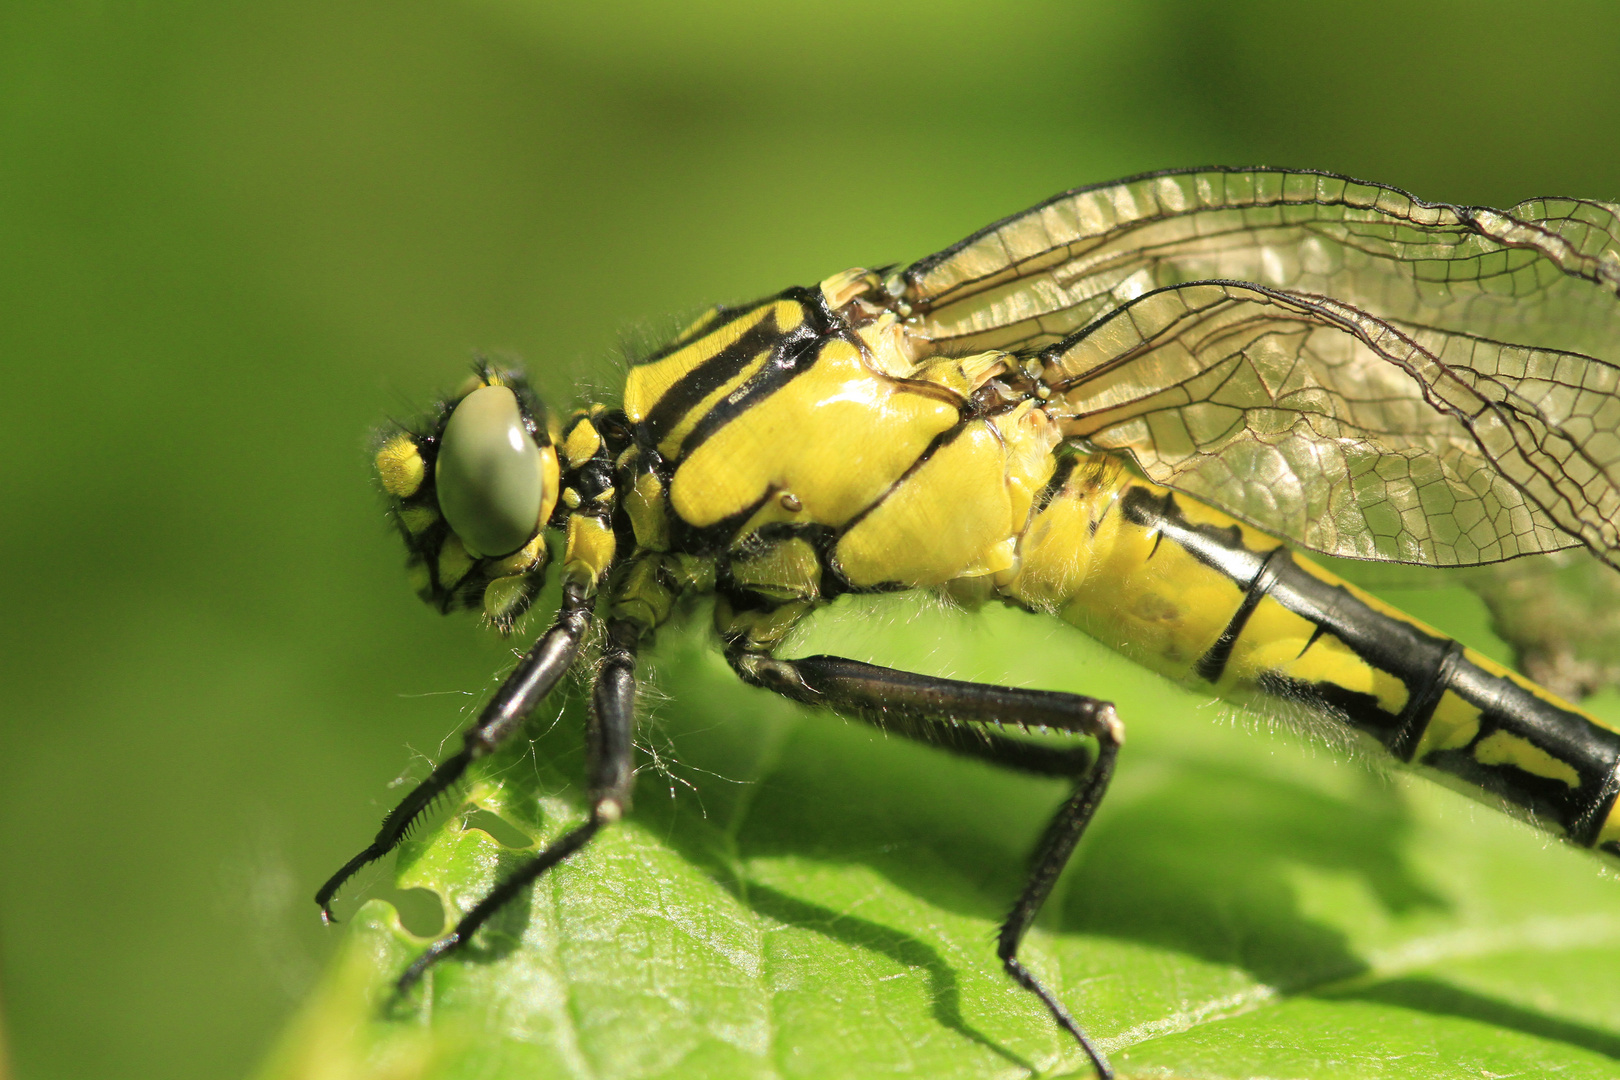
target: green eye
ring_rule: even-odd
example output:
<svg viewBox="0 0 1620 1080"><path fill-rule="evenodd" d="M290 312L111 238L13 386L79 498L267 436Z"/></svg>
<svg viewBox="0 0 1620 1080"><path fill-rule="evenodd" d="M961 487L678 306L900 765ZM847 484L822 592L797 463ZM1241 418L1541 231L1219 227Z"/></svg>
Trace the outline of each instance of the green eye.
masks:
<svg viewBox="0 0 1620 1080"><path fill-rule="evenodd" d="M545 492L541 453L525 428L515 393L505 386L485 386L471 392L456 405L445 427L435 467L437 498L443 516L471 554L479 556L503 556L520 548L534 537Z"/></svg>

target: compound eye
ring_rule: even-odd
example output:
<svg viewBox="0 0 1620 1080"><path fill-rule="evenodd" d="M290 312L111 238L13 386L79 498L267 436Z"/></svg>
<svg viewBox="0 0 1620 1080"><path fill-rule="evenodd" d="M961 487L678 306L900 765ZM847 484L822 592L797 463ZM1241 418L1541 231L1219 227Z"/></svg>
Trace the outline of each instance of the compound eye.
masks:
<svg viewBox="0 0 1620 1080"><path fill-rule="evenodd" d="M535 536L545 487L541 453L525 427L516 396L509 387L492 385L473 390L456 405L445 427L435 465L436 491L441 513L470 553L476 556L504 556L522 547Z"/></svg>

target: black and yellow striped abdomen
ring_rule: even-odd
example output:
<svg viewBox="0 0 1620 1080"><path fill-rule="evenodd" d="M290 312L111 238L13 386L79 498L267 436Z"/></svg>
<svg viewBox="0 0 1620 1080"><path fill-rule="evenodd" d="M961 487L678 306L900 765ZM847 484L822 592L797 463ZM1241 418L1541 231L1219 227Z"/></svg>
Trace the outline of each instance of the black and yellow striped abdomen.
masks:
<svg viewBox="0 0 1620 1080"><path fill-rule="evenodd" d="M1485 798L1495 797L1574 843L1620 855L1620 816L1615 815L1620 734L1569 703L1343 581L1280 543L1194 500L1137 479L1116 461L1102 457L1067 461L1023 539L1020 568L1004 589L1017 602L1056 610L1095 637L1165 675L1243 703L1302 708L1344 724L1402 761L1416 765Z"/></svg>

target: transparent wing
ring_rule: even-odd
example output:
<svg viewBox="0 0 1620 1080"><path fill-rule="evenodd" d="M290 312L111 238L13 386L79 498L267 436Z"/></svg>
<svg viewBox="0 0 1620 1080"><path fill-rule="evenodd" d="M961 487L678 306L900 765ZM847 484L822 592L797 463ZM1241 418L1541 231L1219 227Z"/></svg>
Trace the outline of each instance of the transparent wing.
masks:
<svg viewBox="0 0 1620 1080"><path fill-rule="evenodd" d="M1281 292L1249 283L1216 281L1175 286L1142 295L1042 354L1055 404L1070 435L1134 457L1148 476L1311 549L1332 555L1446 566L1477 564L1584 544L1605 561L1620 566L1620 368L1602 359L1565 350L1523 346L1378 316L1335 298Z"/></svg>
<svg viewBox="0 0 1620 1080"><path fill-rule="evenodd" d="M952 352L1037 347L1061 340L1149 291L1196 280L1239 279L1278 290L1331 297L1378 317L1492 338L1613 358L1620 332L1620 220L1614 205L1571 199L1536 199L1504 211L1426 203L1398 190L1323 173L1249 169L1160 173L1068 192L981 231L903 271L904 299L912 306L912 330Z"/></svg>

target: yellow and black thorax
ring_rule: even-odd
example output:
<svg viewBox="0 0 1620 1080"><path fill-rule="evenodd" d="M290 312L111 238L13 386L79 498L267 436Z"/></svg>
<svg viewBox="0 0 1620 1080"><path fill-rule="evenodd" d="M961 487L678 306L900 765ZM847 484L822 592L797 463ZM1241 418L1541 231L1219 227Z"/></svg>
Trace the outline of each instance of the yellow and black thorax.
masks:
<svg viewBox="0 0 1620 1080"><path fill-rule="evenodd" d="M1034 396L1037 384L1007 353L990 352L957 358L929 356L906 337L873 274L855 270L810 289L792 289L753 306L712 312L628 375L623 405L633 444L618 458L616 474L630 543L640 552L713 560L714 586L732 610L772 613L758 646L773 643L798 612L847 592L929 587L1008 573L1016 564L1018 540L1038 494L1052 474L1061 433Z"/></svg>

